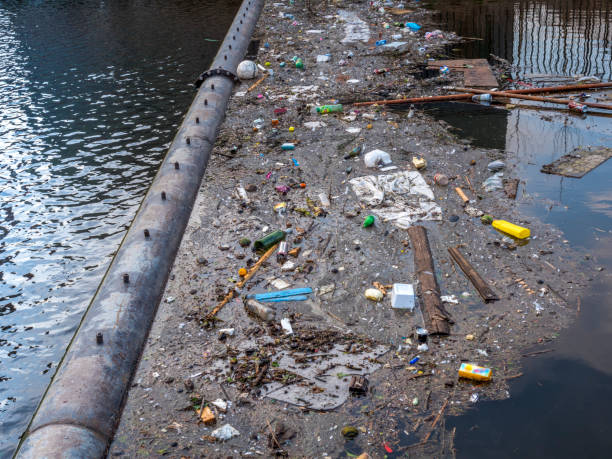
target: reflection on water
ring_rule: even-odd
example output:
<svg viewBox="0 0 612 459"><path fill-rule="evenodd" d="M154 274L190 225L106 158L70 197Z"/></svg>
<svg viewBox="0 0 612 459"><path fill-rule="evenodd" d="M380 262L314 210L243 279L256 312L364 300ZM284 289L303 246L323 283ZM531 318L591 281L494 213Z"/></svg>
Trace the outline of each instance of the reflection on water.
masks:
<svg viewBox="0 0 612 459"><path fill-rule="evenodd" d="M457 429L456 444L458 457L607 457L612 443L608 413L612 410L610 356L612 345L610 272L612 264L612 162L608 161L578 180L540 173L540 167L583 145L612 146L612 116L592 114L583 117L549 105L546 110L535 108L543 104L522 101L519 107L509 111L492 107L465 108L470 104L459 103L425 109L448 122L478 146L503 149L520 163L511 173L522 180L518 200L523 211L560 227L574 247L580 246L604 272L592 272L598 282L581 300L581 312L575 325L561 334L561 339L551 345L556 351L524 362L523 377L512 382L509 400L479 403L468 415L448 420ZM526 84L551 85L574 81L575 76L594 75L605 81L612 81L612 2L605 0L444 0L432 0L429 5L440 10L436 17L442 27L468 37L484 38L457 47L455 57L488 57L490 53L509 60L514 65L510 79ZM588 93L590 101L612 101L612 89Z"/></svg>
<svg viewBox="0 0 612 459"><path fill-rule="evenodd" d="M175 131L195 92L190 84L208 65L216 50L215 40L221 40L240 2L233 0L219 13L214 0L165 2L161 0L133 1L60 0L52 2L16 1L0 2L0 433L0 458L9 455L31 415L105 269L156 170ZM215 20L215 29L205 26Z"/></svg>
<svg viewBox="0 0 612 459"><path fill-rule="evenodd" d="M467 58L486 57L491 53L511 61L518 69L521 75L541 78L574 75L593 75L609 79L612 68L612 3L608 0L488 0L477 1L467 0L431 0L429 5L441 11L434 18L449 29L456 31L460 36L477 38L461 47L461 54Z"/></svg>

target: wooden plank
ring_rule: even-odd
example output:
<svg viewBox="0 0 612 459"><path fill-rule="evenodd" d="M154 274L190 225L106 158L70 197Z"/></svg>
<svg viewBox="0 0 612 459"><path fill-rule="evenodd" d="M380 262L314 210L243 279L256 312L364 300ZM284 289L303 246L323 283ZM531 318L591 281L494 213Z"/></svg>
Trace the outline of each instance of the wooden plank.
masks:
<svg viewBox="0 0 612 459"><path fill-rule="evenodd" d="M507 197L511 199L515 199L517 194L518 187L519 181L518 179L504 179L503 181L504 191Z"/></svg>
<svg viewBox="0 0 612 459"><path fill-rule="evenodd" d="M456 247L450 247L448 250L451 256L474 286L485 302L486 303L493 301L499 300L499 298L488 285L486 282L459 251Z"/></svg>
<svg viewBox="0 0 612 459"><path fill-rule="evenodd" d="M450 325L452 322L448 313L444 308L440 298L440 290L436 279L432 255L425 228L421 226L413 226L408 229L408 233L410 238L414 254L415 267L418 283L418 287L423 304L423 312L426 323L426 327L430 334L437 334L448 335L450 332Z"/></svg>
<svg viewBox="0 0 612 459"><path fill-rule="evenodd" d="M445 65L454 71L459 71L464 73L464 78L465 84L469 86L491 88L499 87L497 81L486 59L460 59L458 60L442 60L434 61L428 64L428 69L435 69Z"/></svg>
<svg viewBox="0 0 612 459"><path fill-rule="evenodd" d="M573 178L580 178L612 157L612 148L602 146L598 147L580 147L554 161L553 163L543 165L541 169L543 173L560 175Z"/></svg>

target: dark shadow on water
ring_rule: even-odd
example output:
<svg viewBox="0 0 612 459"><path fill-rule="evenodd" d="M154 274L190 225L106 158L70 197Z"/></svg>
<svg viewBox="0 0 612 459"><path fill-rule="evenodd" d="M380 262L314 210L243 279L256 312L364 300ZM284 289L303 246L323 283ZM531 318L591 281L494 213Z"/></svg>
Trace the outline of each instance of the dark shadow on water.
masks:
<svg viewBox="0 0 612 459"><path fill-rule="evenodd" d="M611 456L612 442L612 290L609 273L612 263L612 161L606 162L580 179L571 179L540 173L540 167L583 145L612 145L612 120L605 116L578 116L567 113L564 107L542 110L532 105L507 111L465 103L418 107L450 124L455 133L470 140L475 147L498 149L517 161L516 166L504 173L522 180L517 202L523 212L560 228L573 248L580 250L604 271L591 274L595 280L583 297L579 317L556 341L535 349L554 348L554 352L523 359L522 377L510 382L508 400L479 402L464 415L446 420L447 431L456 426L455 447L459 458L602 458ZM456 58L487 58L491 53L508 60L514 66L509 78L540 86L550 86L572 81L574 75L594 75L605 81L611 80L612 2L601 0L584 1L578 0L431 0L427 5L440 11L433 16L442 30L453 30L465 37L482 38L457 45L452 50ZM576 304L566 306L573 312ZM606 97L600 91L595 97ZM568 283L573 273L567 272Z"/></svg>
<svg viewBox="0 0 612 459"><path fill-rule="evenodd" d="M477 408L460 417L447 419L447 429L457 428L455 443L458 457L505 458L515 457L596 458L609 457L609 452L612 448L612 424L609 419L612 408L612 368L608 351L612 327L609 308L609 285L599 285L594 290L600 292L584 300L580 319L571 329L563 332L557 342L550 343L543 348L555 348L553 353L524 359L522 372L525 376L514 380L510 386L511 398L503 401L485 401L478 404Z"/></svg>

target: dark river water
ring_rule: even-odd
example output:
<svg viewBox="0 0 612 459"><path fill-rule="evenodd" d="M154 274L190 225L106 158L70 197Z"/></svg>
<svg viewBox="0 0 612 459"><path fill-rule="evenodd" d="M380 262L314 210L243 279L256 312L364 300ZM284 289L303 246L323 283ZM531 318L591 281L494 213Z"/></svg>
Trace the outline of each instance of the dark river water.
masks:
<svg viewBox="0 0 612 459"><path fill-rule="evenodd" d="M612 456L612 291L610 272L612 267L612 159L578 180L540 173L540 167L580 146L589 145L612 146L612 115L590 114L586 116L569 114L564 110L538 110L533 107L541 104L521 101L520 107L509 111L495 108L455 103L426 109L432 114L449 122L458 133L473 140L476 145L502 149L517 155L521 163L515 172L522 181L518 198L524 211L560 228L573 247L590 256L603 271L592 273L593 287L581 299L581 309L576 322L554 342L534 349L554 349L549 353L523 360L523 377L512 381L508 400L477 402L467 415L446 420L447 431L456 428L455 445L457 458L545 457L550 458L603 458ZM448 50L451 58L487 57L492 53L514 64L510 77L514 80L538 86L573 83L580 76L595 76L604 81L612 81L612 0L431 0L427 5L440 11L435 17L441 29L457 31L461 36L481 38ZM591 93L589 100L612 104L611 88Z"/></svg>
<svg viewBox="0 0 612 459"><path fill-rule="evenodd" d="M209 65L240 3L236 0L221 3L214 0L53 0L4 0L0 2L0 458L9 457L15 447L101 279L163 157L177 127L195 94L192 83Z"/></svg>

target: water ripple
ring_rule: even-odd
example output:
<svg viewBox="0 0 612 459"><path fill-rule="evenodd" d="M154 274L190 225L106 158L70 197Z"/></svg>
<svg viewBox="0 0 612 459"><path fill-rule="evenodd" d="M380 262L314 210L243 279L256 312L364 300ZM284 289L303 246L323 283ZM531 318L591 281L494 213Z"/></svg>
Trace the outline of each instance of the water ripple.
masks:
<svg viewBox="0 0 612 459"><path fill-rule="evenodd" d="M204 38L221 39L240 2L224 3L220 12L212 0L202 2L197 0L132 2L83 0L61 0L52 2L10 0L0 3L0 432L0 457L10 456L108 264L136 210L194 93L190 83L207 67L217 48Z"/></svg>

